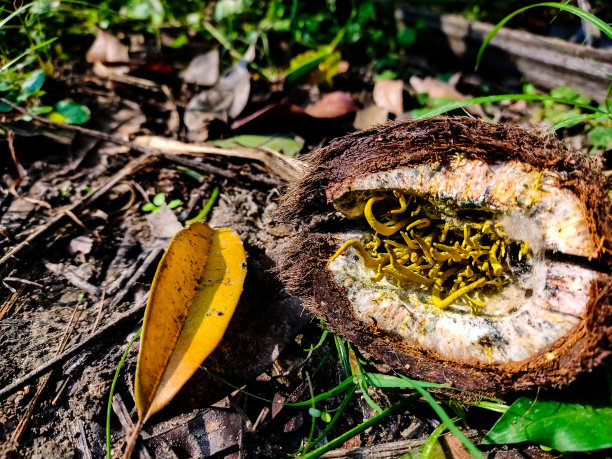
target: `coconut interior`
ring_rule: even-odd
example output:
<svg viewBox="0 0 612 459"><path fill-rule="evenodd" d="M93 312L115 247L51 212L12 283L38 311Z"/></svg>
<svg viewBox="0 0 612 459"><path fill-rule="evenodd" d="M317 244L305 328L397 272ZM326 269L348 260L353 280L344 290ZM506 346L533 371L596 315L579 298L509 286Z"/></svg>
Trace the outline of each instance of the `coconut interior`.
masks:
<svg viewBox="0 0 612 459"><path fill-rule="evenodd" d="M331 261L351 248L358 253L364 266L377 270L370 280L376 283L385 277L396 280L398 284L412 282L425 286L431 295L430 303L440 309L445 309L460 299L469 304L473 315L486 306L486 297L500 290L511 282L512 275L509 267L511 262L517 272L527 271L532 255L528 242L523 241L519 243L508 238L493 222L494 213L483 209L457 209L445 203L434 203L398 190L361 195L356 202L365 202L364 216L374 234L371 240L364 244L358 238L345 242L332 258Z"/></svg>
<svg viewBox="0 0 612 459"><path fill-rule="evenodd" d="M543 175L547 186L542 187L543 174L511 165L493 175L493 182L486 185L470 182L469 177L459 181L449 168L464 168L466 163L459 160L446 168L427 165L400 172L379 173L377 177L345 184L333 204L348 216L359 219L361 230L337 235L339 249L328 264L336 283L344 288L356 318L365 323L374 323L378 329L401 338L404 343L458 361L493 363L504 363L525 360L545 350L572 330L585 314L593 272L578 265L545 259L545 250L562 246L571 247L570 253L587 254L590 249L588 238L567 242L562 237L571 233L581 235L587 230L575 223L584 218L575 202L557 188L554 200L550 176ZM529 183L519 188L518 196L508 196L509 183ZM458 200L456 196L469 196L483 189L489 190L477 199ZM571 231L555 216L570 214ZM398 182L419 184L419 186L396 188L392 186ZM453 198L444 183L457 185ZM435 193L422 192L432 188L430 181L438 185ZM493 205L503 200L509 201L509 206ZM505 188L495 181L501 180L506 183Z"/></svg>

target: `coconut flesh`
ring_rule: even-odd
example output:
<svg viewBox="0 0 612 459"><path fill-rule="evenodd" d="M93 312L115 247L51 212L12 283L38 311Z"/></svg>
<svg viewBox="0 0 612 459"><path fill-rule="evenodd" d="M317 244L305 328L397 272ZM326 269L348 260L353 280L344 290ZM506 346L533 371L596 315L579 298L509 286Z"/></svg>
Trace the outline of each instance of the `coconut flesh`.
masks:
<svg viewBox="0 0 612 459"><path fill-rule="evenodd" d="M347 217L364 220L367 201L374 197L373 209L387 205L385 228L395 224L411 232L397 231L398 237L380 235L372 228L333 235L340 246L351 240L353 246L338 251L328 265L337 285L345 291L355 317L361 322L375 324L379 330L398 337L408 345L427 349L443 358L459 362L500 363L517 362L533 357L569 333L584 318L589 300L590 284L597 274L579 265L544 257L547 252L558 252L584 258L592 257L595 253L586 218L577 197L566 189L558 188L560 174L547 170L539 170L518 161L494 164L458 157L443 165L432 163L375 173L340 184L328 193L335 207ZM376 259L389 258L381 248L390 240L397 270L366 266L355 248L358 242ZM411 270L430 282L392 275L399 270ZM402 214L399 196L412 203ZM454 245L459 248L451 258L444 248ZM455 298L460 287L467 291ZM447 301L439 295L446 289Z"/></svg>

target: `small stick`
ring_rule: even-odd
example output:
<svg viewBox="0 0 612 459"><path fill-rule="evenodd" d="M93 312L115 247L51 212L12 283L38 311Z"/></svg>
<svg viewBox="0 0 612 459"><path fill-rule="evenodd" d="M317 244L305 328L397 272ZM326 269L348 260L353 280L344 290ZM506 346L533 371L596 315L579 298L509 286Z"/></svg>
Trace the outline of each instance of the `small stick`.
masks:
<svg viewBox="0 0 612 459"><path fill-rule="evenodd" d="M20 282L20 283L34 286L39 287L43 287L43 285L39 283L31 281L26 279L14 277L10 277L5 277L4 276L3 281L10 282Z"/></svg>
<svg viewBox="0 0 612 459"><path fill-rule="evenodd" d="M102 290L101 297L99 302L99 306L97 315L93 326L92 327L90 334L93 334L97 328L100 322L102 315L105 298L106 293L106 289L104 287Z"/></svg>
<svg viewBox="0 0 612 459"><path fill-rule="evenodd" d="M23 166L20 163L17 158L16 153L14 147L14 139L15 135L13 131L9 129L7 132L7 137L9 150L14 164L17 170L18 175L17 183L27 176L27 172ZM16 185L14 184L11 188L12 188Z"/></svg>

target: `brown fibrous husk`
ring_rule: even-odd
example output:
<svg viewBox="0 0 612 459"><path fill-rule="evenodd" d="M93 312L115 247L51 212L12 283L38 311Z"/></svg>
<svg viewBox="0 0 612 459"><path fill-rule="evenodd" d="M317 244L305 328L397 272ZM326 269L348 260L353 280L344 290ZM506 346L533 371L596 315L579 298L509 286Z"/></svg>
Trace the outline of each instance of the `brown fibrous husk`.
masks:
<svg viewBox="0 0 612 459"><path fill-rule="evenodd" d="M491 124L471 118L440 118L391 124L356 133L333 141L327 146L312 153L307 158L308 168L302 177L290 185L277 214L282 221L305 228L282 247L279 268L280 276L289 292L301 298L305 307L315 315L321 317L329 328L381 361L410 377L452 385L458 388L486 394L498 394L547 385L558 386L571 382L581 373L592 369L610 356L612 337L612 276L606 272L611 252L611 214L606 182L602 172L601 161L569 150L553 136L509 126ZM559 185L575 194L582 204L597 253L596 259L583 260L599 273L590 290L590 299L585 316L570 334L536 356L525 361L502 364L484 364L476 362L453 362L422 349L403 343L399 338L378 330L375 325L361 323L354 316L343 291L336 284L326 266L330 257L337 249L331 233L349 228L351 223L338 214L327 197L326 191L342 182L372 173L431 162L448 163L457 153L468 159L478 159L491 164L514 160L542 169L559 172L563 180Z"/></svg>

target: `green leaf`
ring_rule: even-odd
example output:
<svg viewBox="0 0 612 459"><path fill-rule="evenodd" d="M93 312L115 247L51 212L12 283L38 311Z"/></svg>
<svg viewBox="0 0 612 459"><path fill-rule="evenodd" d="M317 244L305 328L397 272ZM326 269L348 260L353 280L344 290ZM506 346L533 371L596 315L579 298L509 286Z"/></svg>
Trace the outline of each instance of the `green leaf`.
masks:
<svg viewBox="0 0 612 459"><path fill-rule="evenodd" d="M166 198L164 194L162 193L158 193L153 197L152 202L155 206L161 206L166 202Z"/></svg>
<svg viewBox="0 0 612 459"><path fill-rule="evenodd" d="M44 83L46 76L42 70L38 70L31 73L23 82L21 86L21 94L25 96L29 96L39 91Z"/></svg>
<svg viewBox="0 0 612 459"><path fill-rule="evenodd" d="M230 17L235 16L243 12L251 5L251 1L247 0L219 0L215 5L213 16L216 22L220 22Z"/></svg>
<svg viewBox="0 0 612 459"><path fill-rule="evenodd" d="M14 88L14 83L7 78L6 75L1 75L0 78L3 78L1 79L0 80L0 92L3 92L8 91Z"/></svg>
<svg viewBox="0 0 612 459"><path fill-rule="evenodd" d="M12 107L5 103L0 101L0 113L7 113L11 111ZM13 103L17 103L17 94L16 94L12 92L3 96L4 98Z"/></svg>
<svg viewBox="0 0 612 459"><path fill-rule="evenodd" d="M159 209L158 208L155 204L148 202L150 203L145 203L141 208L142 211L149 212L153 212Z"/></svg>
<svg viewBox="0 0 612 459"><path fill-rule="evenodd" d="M430 406L436 413L440 417L441 421L445 424L449 431L459 439L467 450L475 457L479 459L484 459L483 455L473 443L455 426L451 419L428 391L424 389L420 382L413 380L409 380L413 387L415 389L423 396Z"/></svg>
<svg viewBox="0 0 612 459"><path fill-rule="evenodd" d="M476 69L478 68L484 51L492 39L503 26L511 19L515 16L529 9L537 7L544 7L555 8L569 12L593 24L609 37L612 38L612 27L600 19L584 10L568 4L552 2L544 2L527 6L516 10L501 20L486 36L478 52L476 60Z"/></svg>
<svg viewBox="0 0 612 459"><path fill-rule="evenodd" d="M49 120L58 123L66 123L66 118L61 114L55 111L51 113L50 113L47 118Z"/></svg>
<svg viewBox="0 0 612 459"><path fill-rule="evenodd" d="M173 209L179 207L182 203L183 202L179 199L173 199L175 200L171 200L167 205L168 208Z"/></svg>
<svg viewBox="0 0 612 459"><path fill-rule="evenodd" d="M397 79L398 77L397 73L389 69L386 69L379 73L374 76L374 81L377 82L377 81L390 80Z"/></svg>
<svg viewBox="0 0 612 459"><path fill-rule="evenodd" d="M321 414L321 418L325 423L329 423L330 422L332 418L330 413L328 412L322 412Z"/></svg>
<svg viewBox="0 0 612 459"><path fill-rule="evenodd" d="M535 400L525 397L521 397L513 403L509 410L500 418L483 440L483 444L502 444L530 441L561 451L589 451L612 447L612 407L573 403L565 403L553 400Z"/></svg>
<svg viewBox="0 0 612 459"><path fill-rule="evenodd" d="M298 55L291 59L288 72L286 75L285 80L288 84L292 84L296 83L315 69L323 62L335 54L332 46L325 46L317 50L308 50L303 53Z"/></svg>
<svg viewBox="0 0 612 459"><path fill-rule="evenodd" d="M70 124L83 124L90 120L91 116L91 113L88 107L67 99L58 102L55 106L55 111L65 118L65 123Z"/></svg>
<svg viewBox="0 0 612 459"><path fill-rule="evenodd" d="M598 126L588 132L588 137L592 144L595 149L601 148L606 150L612 148L612 127Z"/></svg>

